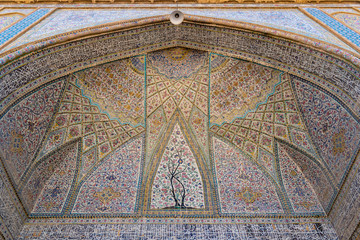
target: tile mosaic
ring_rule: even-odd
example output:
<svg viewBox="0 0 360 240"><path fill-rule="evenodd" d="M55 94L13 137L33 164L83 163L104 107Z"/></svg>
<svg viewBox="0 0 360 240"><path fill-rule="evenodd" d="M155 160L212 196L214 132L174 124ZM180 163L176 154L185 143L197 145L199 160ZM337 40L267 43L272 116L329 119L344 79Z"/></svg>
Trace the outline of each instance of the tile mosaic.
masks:
<svg viewBox="0 0 360 240"><path fill-rule="evenodd" d="M81 9L67 10L58 10L54 13L18 39L4 48L2 51L5 51L33 41L82 28L89 27L112 22L147 17L159 15L170 14L171 10L167 9L145 9L139 10L135 9L107 10L79 10ZM353 51L350 47L345 44L335 36L327 31L318 24L306 16L298 10L251 10L213 10L209 9L205 10L197 10L180 8L183 12L187 14L231 20L248 22L262 25L299 34L303 35L331 43L346 49Z"/></svg>
<svg viewBox="0 0 360 240"><path fill-rule="evenodd" d="M50 122L49 131L37 138L45 138L40 154L38 169L25 185L23 195L28 197L27 208L33 211L31 216L55 213L68 218L58 219L31 219L25 226L19 239L86 238L123 239L136 238L221 239L291 238L302 239L338 239L334 229L323 221L325 214L322 208L335 194L319 194L322 189L332 189L334 183L339 191L343 176L357 150L359 126L357 115L350 109L352 102L343 100L330 93L342 90L357 102L358 98L357 68L325 54L302 46L301 55L293 49L295 45L277 40L275 45L266 37L255 39L253 32L251 38L241 41L240 34L233 42L229 36L227 48L241 45L243 52L246 47L249 55L255 52L253 42L264 61L278 60L291 63L322 78L322 87L284 72L255 63L229 57L216 61L206 52L181 48L160 51L88 68L83 72L81 85L77 82L80 72L60 79L53 98L46 90L36 89L18 102L4 114L12 125L19 106L25 109L30 105L33 112L39 111L27 97L33 95L42 111L41 102L52 98L51 107L61 98L61 104L50 111L55 114L53 121L44 115L44 124ZM61 57L62 62L56 64L50 69L36 71L27 65L33 58L24 59L20 66L4 77L6 89L2 93L5 98L7 89L13 88L46 74L54 68L64 68L68 57L80 62L83 55L75 56L82 50L74 44L70 53L62 53L61 45L57 48L56 57ZM188 187L192 193L188 196L178 191L174 197L196 202L188 205L188 212L194 211L194 218L177 218L182 221L202 221L209 216L216 224L170 224L170 214L184 216L186 212L172 210L169 198L162 197L171 181L167 171L173 172L173 176L184 181L176 180L176 188ZM11 134L3 123L1 129L10 140L12 151L21 156L23 135L33 131L36 126L32 121L20 121L23 132ZM203 28L189 23L176 29L192 40L215 45L216 39L207 36ZM136 126L110 119L106 112L116 108L118 112L144 124ZM357 206L355 190L358 182L353 180L348 203L343 209L349 211ZM168 208L166 213L151 213L158 217L159 224L142 224L141 221L157 221L149 218L149 208ZM225 214L244 214L243 224L217 224L224 221L236 221ZM90 46L94 55L99 48L100 58L106 54L112 40L106 39L108 45L96 48L97 41ZM150 151L147 173L143 174L140 161L143 151ZM229 120L211 126L212 115L223 116L223 112L230 113ZM239 95L249 103L246 113L233 111L239 108ZM70 218L76 214L89 214L91 220L105 223L82 224L90 219ZM338 227L350 221L346 216L340 214L333 218ZM116 217L133 224L106 224ZM140 39L143 32L133 31L128 44L133 44L133 37ZM59 150L72 144L79 144L62 155ZM215 69L227 78L211 79ZM134 91L118 86L130 80ZM145 75L146 79L127 73L128 69ZM187 167L176 172L176 163L186 163ZM316 175L309 173L305 166L312 166ZM123 213L134 214L132 218L121 218ZM49 200L53 198L64 204L58 206ZM235 92L233 87L241 83L243 88ZM31 221L43 221L50 224L32 224ZM79 155L76 171L74 158L75 154ZM79 175L78 181L71 181L77 171ZM261 214L262 220L251 217L257 213ZM204 205L207 212L195 212ZM262 84L269 82L269 88L261 89ZM325 89L326 83L331 83L333 89ZM142 175L148 177L144 183L139 180ZM145 139L136 137L146 131ZM159 189L152 192L148 190L158 185ZM114 95L119 95L118 102L114 102ZM74 212L69 208L73 202L75 206ZM294 221L306 221L300 224L293 224ZM206 172L214 178L206 178ZM256 221L250 225L244 221ZM285 221L289 224L273 224ZM43 63L47 60L38 55ZM216 28L205 26L215 32ZM196 192L195 186L203 189ZM291 45L292 51L284 46ZM102 219L108 213L109 219ZM15 161L22 158L11 157ZM67 220L69 224L59 224ZM131 179L131 184L124 179ZM159 170L157 164L164 169Z"/></svg>
<svg viewBox="0 0 360 240"><path fill-rule="evenodd" d="M239 10L197 10L183 9L184 13L195 15L218 18L238 21L242 21L257 24L291 32L314 38L331 43L349 50L350 48L335 36L327 31L317 23L310 19L298 10L292 9L275 10L271 9L261 10L247 10L243 9Z"/></svg>
<svg viewBox="0 0 360 240"><path fill-rule="evenodd" d="M19 14L3 15L0 12L0 32L12 24L19 20L23 18L23 16Z"/></svg>
<svg viewBox="0 0 360 240"><path fill-rule="evenodd" d="M12 43L5 47L2 51L5 51L10 49L36 40L79 29L119 21L134 19L166 14L170 14L170 10L136 10L138 9L129 10L125 9L121 10L84 10L78 9L70 10L61 9L57 10L49 16Z"/></svg>
<svg viewBox="0 0 360 240"><path fill-rule="evenodd" d="M357 46L360 47L360 34L356 32L348 27L337 21L320 10L315 8L304 8L305 10L331 28L350 41Z"/></svg>
<svg viewBox="0 0 360 240"><path fill-rule="evenodd" d="M40 9L26 17L14 25L0 33L0 46L15 36L20 32L34 23L50 11L50 9Z"/></svg>
<svg viewBox="0 0 360 240"><path fill-rule="evenodd" d="M89 224L91 225L51 225L47 226L35 225L26 225L19 238L20 240L29 238L34 239L72 239L76 238L95 239L190 239L194 240L207 239L228 240L263 239L287 239L310 240L320 240L324 239L337 240L338 238L330 224L322 224L316 223L314 224L305 224L301 225L295 224L280 225L266 224L248 224L238 225L220 224L214 225L204 224L200 225L186 224L163 224L111 225L107 224L101 225Z"/></svg>
<svg viewBox="0 0 360 240"><path fill-rule="evenodd" d="M23 13L21 14L27 15L31 13L37 9L35 8L7 8L5 7L4 9L0 11L0 14L18 13Z"/></svg>

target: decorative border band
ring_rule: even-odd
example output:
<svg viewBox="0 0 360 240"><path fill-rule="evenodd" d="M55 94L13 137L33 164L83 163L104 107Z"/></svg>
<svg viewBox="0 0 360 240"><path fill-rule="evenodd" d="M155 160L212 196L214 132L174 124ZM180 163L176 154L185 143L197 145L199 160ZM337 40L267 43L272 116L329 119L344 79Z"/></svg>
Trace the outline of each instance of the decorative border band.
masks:
<svg viewBox="0 0 360 240"><path fill-rule="evenodd" d="M53 36L36 41L10 50L0 55L0 64L3 65L21 56L34 51L53 45L67 42L78 39L83 37L96 35L118 30L145 25L153 23L158 23L169 20L169 16L167 15L150 17L132 20L123 21L86 28ZM329 53L334 54L342 58L344 58L359 66L360 64L360 55L353 53L332 44L301 35L255 24L230 20L219 19L185 14L185 21L204 23L220 25L248 30L272 35L302 43L308 46L317 48Z"/></svg>

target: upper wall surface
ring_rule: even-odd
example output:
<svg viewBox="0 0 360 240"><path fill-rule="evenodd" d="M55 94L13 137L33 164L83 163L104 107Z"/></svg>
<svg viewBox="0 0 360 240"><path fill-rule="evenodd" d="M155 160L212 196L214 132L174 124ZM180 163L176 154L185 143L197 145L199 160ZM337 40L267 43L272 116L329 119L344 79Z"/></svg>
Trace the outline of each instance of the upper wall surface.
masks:
<svg viewBox="0 0 360 240"><path fill-rule="evenodd" d="M210 8L204 9L205 5L200 8L193 5L182 5L179 9L185 13L199 16L252 23L305 36L335 45L340 48L357 53L359 45L356 39L360 11L356 5L348 5L348 7L332 5L328 7L319 8L309 5L298 6L284 5L284 7L272 7L268 5L264 8L260 5L252 9L231 5L217 5L218 9ZM0 10L0 14L8 14L2 17L4 22L0 30L0 34L3 38L0 44L0 51L2 53L25 44L71 31L75 31L84 28L120 21L127 21L133 19L170 14L172 10L170 5L166 8L156 5L142 5L141 8L132 8L131 5L82 5L75 6L59 5L32 5L25 5L26 9L7 5L3 5L3 10ZM22 19L16 18L15 14L22 13Z"/></svg>

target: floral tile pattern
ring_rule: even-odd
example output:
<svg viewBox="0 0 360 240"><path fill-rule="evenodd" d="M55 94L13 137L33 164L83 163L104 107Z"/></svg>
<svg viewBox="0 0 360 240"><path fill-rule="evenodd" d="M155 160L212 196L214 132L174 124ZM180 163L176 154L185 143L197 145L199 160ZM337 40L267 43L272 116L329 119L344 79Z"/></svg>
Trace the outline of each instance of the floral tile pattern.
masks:
<svg viewBox="0 0 360 240"><path fill-rule="evenodd" d="M93 172L89 173L83 181L79 188L75 203L72 212L73 214L88 213L134 213L135 209L135 205L141 167L142 158L143 138L141 137L124 145L119 148L100 163Z"/></svg>
<svg viewBox="0 0 360 240"><path fill-rule="evenodd" d="M32 161L38 151L54 113L57 109L64 84L63 79L47 86L43 87L32 93L26 95L0 117L0 151L6 162L6 164L12 174L15 185L19 184L20 179L27 169L32 163Z"/></svg>
<svg viewBox="0 0 360 240"><path fill-rule="evenodd" d="M33 228L25 226L20 239L32 235L36 238L55 236L50 231L68 230L70 237L76 238L85 227L90 231L82 236L114 238L117 233L119 238L153 236L151 231L153 222L165 226L164 237L178 237L198 239L212 236L217 239L268 238L296 237L305 239L338 238L323 223L341 188L345 176L349 172L359 150L360 124L352 104L344 101L333 94L336 90L329 90L314 83L281 70L244 60L198 50L177 47L153 52L87 68L48 83L27 93L2 111L0 117L0 157L29 216ZM287 228L296 222L310 224L305 228L299 227L296 235L292 229L288 235L269 223L282 224L288 220ZM222 230L217 226L239 220L257 222L241 229L239 224ZM190 235L168 232L172 223L179 223L177 229ZM104 230L112 220L119 232ZM103 221L105 227L96 232L97 221ZM35 225L41 222L52 222L52 227ZM119 229L122 223L129 223L129 230ZM209 236L197 231L209 229ZM64 237L60 231L56 237Z"/></svg>
<svg viewBox="0 0 360 240"><path fill-rule="evenodd" d="M293 210L296 212L322 212L323 210L319 202L315 193L310 186L310 185L298 166L295 163L289 156L281 146L280 146L278 151L280 170L285 189L292 205Z"/></svg>
<svg viewBox="0 0 360 240"><path fill-rule="evenodd" d="M109 115L110 119L117 119L122 123L127 123L133 126L144 125L144 89L145 78L144 76L145 56L136 57L99 66L82 71L74 75L77 80L77 84L80 86L83 95L90 99L92 104L99 106L100 111L105 111ZM76 101L76 95L73 101Z"/></svg>
<svg viewBox="0 0 360 240"><path fill-rule="evenodd" d="M58 150L49 156L43 159L35 165L33 169L31 169L30 175L23 187L21 194L21 196L29 212L37 211L41 213L46 212L61 212L64 203L67 195L72 184L72 182L76 168L76 159L78 152L78 143L73 143Z"/></svg>
<svg viewBox="0 0 360 240"><path fill-rule="evenodd" d="M152 188L151 208L204 208L204 192L201 178L194 155L184 137L178 124L175 126L168 142L159 165Z"/></svg>
<svg viewBox="0 0 360 240"><path fill-rule="evenodd" d="M354 158L359 147L359 143L360 125L357 119L340 103L330 94L325 91L319 89L312 85L294 77L293 82L300 108L314 142L321 156L334 175L336 185L340 185L347 170Z"/></svg>
<svg viewBox="0 0 360 240"><path fill-rule="evenodd" d="M352 29L358 32L360 31L360 15L359 13L355 11L355 13L345 13L341 12L339 13L335 13L333 16L338 20L346 25Z"/></svg>
<svg viewBox="0 0 360 240"><path fill-rule="evenodd" d="M213 138L214 158L220 203L222 213L259 213L280 213L284 212L282 205L277 192L276 186L247 156L217 138Z"/></svg>
<svg viewBox="0 0 360 240"><path fill-rule="evenodd" d="M61 213L67 201L66 200L69 193L74 180L77 169L77 164L78 144L80 143L76 143L70 146L72 147L67 151L69 151L59 164L54 169L51 176L47 179L45 184L40 194L37 198L37 202L36 202L32 212L35 215L39 213ZM43 170L37 170L37 174L40 171L44 174L47 174ZM49 167L45 165L41 166Z"/></svg>

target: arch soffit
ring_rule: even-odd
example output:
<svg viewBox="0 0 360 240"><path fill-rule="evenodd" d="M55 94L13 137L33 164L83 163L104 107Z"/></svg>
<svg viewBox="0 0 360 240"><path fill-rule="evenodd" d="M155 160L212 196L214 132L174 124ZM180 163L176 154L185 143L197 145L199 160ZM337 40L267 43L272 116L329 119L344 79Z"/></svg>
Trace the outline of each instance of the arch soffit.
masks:
<svg viewBox="0 0 360 240"><path fill-rule="evenodd" d="M122 22L113 23L66 33L43 39L17 48L0 55L0 62L2 66L0 70L0 110L7 106L20 97L15 91L21 87L23 93L52 80L86 68L92 67L100 64L171 47L184 47L213 52L254 62L279 69L304 78L329 90L345 102L352 102L351 108L356 115L360 116L360 81L360 60L357 56L331 44L299 35L254 24L189 15L185 15L185 23L177 27L168 22L169 15L152 17ZM342 90L340 95L338 89Z"/></svg>
<svg viewBox="0 0 360 240"><path fill-rule="evenodd" d="M4 65L0 70L0 119L8 105L15 101L23 94L28 92L47 82L80 70L108 62L149 52L172 47L184 47L214 52L243 59L279 69L301 77L325 88L347 104L358 118L360 114L359 97L360 84L359 79L360 75L358 57L347 55L341 55L346 51L333 52L319 46L314 46L305 41L297 41L274 34L269 36L263 32L242 28L230 27L220 28L215 21L214 25L207 22L196 21L187 16L187 22L177 28L166 21L167 16L163 16L151 23L135 25L131 28L105 29L95 34L88 32L79 38L71 38L62 42L54 42L27 53L24 51L20 57ZM27 75L21 75L19 83L13 80L18 78L16 73L24 73L25 69L31 73ZM105 50L110 46L118 47L111 52ZM115 43L120 38L129 45L121 46L123 42ZM100 53L93 52L96 47L100 47ZM328 66L334 66L334 70L329 72ZM12 85L2 85L5 83L15 83ZM55 65L64 59L61 65ZM20 88L26 91L15 91ZM318 67L324 66L325 71ZM34 69L30 66L40 66ZM61 56L67 56L66 60ZM339 88L342 92L336 92ZM222 41L218 41L221 36ZM72 57L76 61L71 61ZM21 72L16 72L22 68Z"/></svg>

